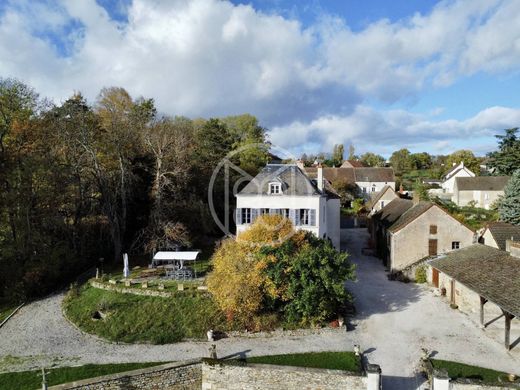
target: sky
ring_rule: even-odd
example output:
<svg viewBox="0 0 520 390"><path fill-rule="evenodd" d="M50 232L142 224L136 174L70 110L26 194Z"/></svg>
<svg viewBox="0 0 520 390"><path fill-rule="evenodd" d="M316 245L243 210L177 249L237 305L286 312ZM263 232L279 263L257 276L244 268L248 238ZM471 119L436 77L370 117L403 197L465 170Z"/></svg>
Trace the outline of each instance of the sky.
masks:
<svg viewBox="0 0 520 390"><path fill-rule="evenodd" d="M153 97L160 113L204 118L251 113L267 128L271 143L295 154L327 152L336 144L354 145L358 154L370 151L388 156L395 150L406 147L411 151L447 154L460 149L470 149L480 156L497 148L495 136L507 128L520 126L520 1L516 0L364 0L40 0L0 0L0 78L14 77L30 85L41 95L59 104L76 92L81 92L92 104L103 87L122 86L134 97Z"/></svg>

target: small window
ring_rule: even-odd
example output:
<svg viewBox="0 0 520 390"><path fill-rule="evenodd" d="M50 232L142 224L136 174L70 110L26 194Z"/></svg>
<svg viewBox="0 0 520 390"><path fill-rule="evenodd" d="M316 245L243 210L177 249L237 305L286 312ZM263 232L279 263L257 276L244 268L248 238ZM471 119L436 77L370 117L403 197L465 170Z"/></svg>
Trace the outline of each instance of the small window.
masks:
<svg viewBox="0 0 520 390"><path fill-rule="evenodd" d="M453 241L452 244L452 250L459 249L460 247L460 242L456 241Z"/></svg>
<svg viewBox="0 0 520 390"><path fill-rule="evenodd" d="M380 205L381 203L381 208L384 208L385 204L385 201L381 201Z"/></svg>
<svg viewBox="0 0 520 390"><path fill-rule="evenodd" d="M300 224L303 225L310 225L310 214L308 209L300 209Z"/></svg>
<svg viewBox="0 0 520 390"><path fill-rule="evenodd" d="M437 225L430 225L430 234L437 234Z"/></svg>
<svg viewBox="0 0 520 390"><path fill-rule="evenodd" d="M269 193L272 194L281 194L281 184L279 183L270 183L269 186Z"/></svg>
<svg viewBox="0 0 520 390"><path fill-rule="evenodd" d="M267 208L261 208L260 211L260 215L264 215L269 214L269 209Z"/></svg>
<svg viewBox="0 0 520 390"><path fill-rule="evenodd" d="M366 193L367 192L367 188L365 187L362 188L363 193Z"/></svg>
<svg viewBox="0 0 520 390"><path fill-rule="evenodd" d="M251 209L249 208L242 208L241 211L242 215L240 216L242 217L241 219L243 224L250 224L251 222Z"/></svg>
<svg viewBox="0 0 520 390"><path fill-rule="evenodd" d="M376 191L376 187L374 184L372 187L372 192L375 192Z"/></svg>

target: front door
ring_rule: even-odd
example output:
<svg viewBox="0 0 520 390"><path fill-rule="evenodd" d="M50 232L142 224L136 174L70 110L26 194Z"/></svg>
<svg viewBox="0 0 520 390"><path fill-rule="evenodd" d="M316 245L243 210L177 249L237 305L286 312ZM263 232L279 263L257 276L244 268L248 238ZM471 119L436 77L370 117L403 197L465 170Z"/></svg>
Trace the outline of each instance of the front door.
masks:
<svg viewBox="0 0 520 390"><path fill-rule="evenodd" d="M437 239L429 239L428 248L428 252L429 256L436 256L437 254Z"/></svg>
<svg viewBox="0 0 520 390"><path fill-rule="evenodd" d="M433 285L437 288L439 287L439 271L437 269L433 268L432 269L432 281Z"/></svg>

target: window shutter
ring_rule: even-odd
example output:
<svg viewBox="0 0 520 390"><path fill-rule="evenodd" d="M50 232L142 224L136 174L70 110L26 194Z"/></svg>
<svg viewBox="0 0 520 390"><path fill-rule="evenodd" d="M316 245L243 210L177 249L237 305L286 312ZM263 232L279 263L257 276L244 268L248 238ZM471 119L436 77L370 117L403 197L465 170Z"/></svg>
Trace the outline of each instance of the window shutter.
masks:
<svg viewBox="0 0 520 390"><path fill-rule="evenodd" d="M294 218L294 222L295 226L300 226L300 209L295 209L294 212L295 217Z"/></svg>
<svg viewBox="0 0 520 390"><path fill-rule="evenodd" d="M310 209L309 212L309 221L311 226L316 226L316 210L314 209Z"/></svg>
<svg viewBox="0 0 520 390"><path fill-rule="evenodd" d="M289 209L289 218L293 224L295 227L296 225L296 210L294 209Z"/></svg>
<svg viewBox="0 0 520 390"><path fill-rule="evenodd" d="M255 223L254 222L256 219L259 214L260 216L260 209L253 209L252 207L251 212L251 223Z"/></svg>
<svg viewBox="0 0 520 390"><path fill-rule="evenodd" d="M238 226L238 224L242 224L242 218L241 220L242 212L241 214L242 209L240 208L236 208L235 213L235 222Z"/></svg>

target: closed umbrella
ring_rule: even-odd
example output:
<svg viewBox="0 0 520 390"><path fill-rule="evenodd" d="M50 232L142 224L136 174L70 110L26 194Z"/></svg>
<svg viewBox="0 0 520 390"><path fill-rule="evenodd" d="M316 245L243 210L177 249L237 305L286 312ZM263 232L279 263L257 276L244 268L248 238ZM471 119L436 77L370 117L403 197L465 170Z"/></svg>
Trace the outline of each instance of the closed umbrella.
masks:
<svg viewBox="0 0 520 390"><path fill-rule="evenodd" d="M123 269L124 278L128 278L130 274L128 260L128 254L126 253L125 252L123 256L124 264L124 271Z"/></svg>

